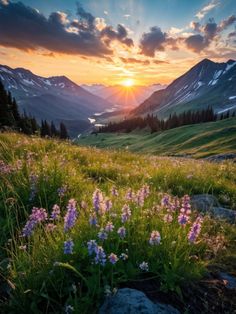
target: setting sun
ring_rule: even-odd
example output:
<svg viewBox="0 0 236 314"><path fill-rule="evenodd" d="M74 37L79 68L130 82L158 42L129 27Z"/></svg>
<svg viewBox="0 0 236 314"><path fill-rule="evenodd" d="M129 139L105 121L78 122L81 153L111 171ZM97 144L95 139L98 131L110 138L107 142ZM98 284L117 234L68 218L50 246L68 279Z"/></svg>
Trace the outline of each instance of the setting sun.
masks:
<svg viewBox="0 0 236 314"><path fill-rule="evenodd" d="M134 80L132 79L127 79L123 80L121 84L125 87L132 87L134 84Z"/></svg>

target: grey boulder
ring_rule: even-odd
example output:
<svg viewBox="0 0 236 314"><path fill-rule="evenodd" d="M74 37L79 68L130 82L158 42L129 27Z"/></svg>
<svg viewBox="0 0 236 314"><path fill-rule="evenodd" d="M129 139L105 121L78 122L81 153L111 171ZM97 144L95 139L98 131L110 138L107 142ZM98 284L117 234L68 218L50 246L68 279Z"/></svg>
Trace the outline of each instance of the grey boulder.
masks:
<svg viewBox="0 0 236 314"><path fill-rule="evenodd" d="M124 288L118 290L116 294L107 298L99 310L99 314L179 314L180 312L176 309L169 305L158 303L154 303L149 299L147 297L143 292L134 289Z"/></svg>

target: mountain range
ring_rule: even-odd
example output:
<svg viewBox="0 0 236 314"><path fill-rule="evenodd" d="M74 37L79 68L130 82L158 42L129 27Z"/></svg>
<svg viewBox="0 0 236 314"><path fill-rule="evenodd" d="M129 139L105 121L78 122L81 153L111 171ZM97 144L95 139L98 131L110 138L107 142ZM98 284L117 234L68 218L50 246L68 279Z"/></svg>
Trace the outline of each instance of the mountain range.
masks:
<svg viewBox="0 0 236 314"><path fill-rule="evenodd" d="M167 87L167 85L158 84L154 84L146 86L138 85L126 88L124 86L122 89L120 85L106 86L102 84L93 84L91 85L82 85L83 88L96 95L125 109L125 108L130 109L137 106L151 95L155 91L163 89Z"/></svg>
<svg viewBox="0 0 236 314"><path fill-rule="evenodd" d="M178 113L189 110L194 110L203 109L210 105L216 113L221 113L230 110L236 110L236 61L230 60L224 63L217 63L205 58L184 74L172 82L166 89L160 90L155 92L135 109L131 111L131 115L141 115L152 114L157 115L162 118L166 118L169 114Z"/></svg>

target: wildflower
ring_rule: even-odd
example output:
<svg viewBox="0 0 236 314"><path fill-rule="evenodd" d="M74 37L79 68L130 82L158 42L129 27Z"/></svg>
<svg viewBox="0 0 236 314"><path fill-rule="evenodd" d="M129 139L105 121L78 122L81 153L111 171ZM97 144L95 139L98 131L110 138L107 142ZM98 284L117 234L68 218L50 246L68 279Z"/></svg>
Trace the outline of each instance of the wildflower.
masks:
<svg viewBox="0 0 236 314"><path fill-rule="evenodd" d="M85 209L83 210L87 209L88 206L86 202L82 200L80 204L81 209Z"/></svg>
<svg viewBox="0 0 236 314"><path fill-rule="evenodd" d="M164 217L164 222L169 223L171 223L173 220L173 218L171 214L166 214Z"/></svg>
<svg viewBox="0 0 236 314"><path fill-rule="evenodd" d="M111 200L107 199L106 199L104 203L105 208L105 212L111 211L109 210L112 208L112 204Z"/></svg>
<svg viewBox="0 0 236 314"><path fill-rule="evenodd" d="M136 199L137 205L142 207L144 204L144 194L142 189L138 191L136 197Z"/></svg>
<svg viewBox="0 0 236 314"><path fill-rule="evenodd" d="M104 229L105 228L101 228L98 234L98 238L103 241L104 240L106 240L108 236Z"/></svg>
<svg viewBox="0 0 236 314"><path fill-rule="evenodd" d="M104 266L106 262L106 255L103 248L101 246L97 246L95 252L96 254L95 259L95 263Z"/></svg>
<svg viewBox="0 0 236 314"><path fill-rule="evenodd" d="M105 296L107 297L111 295L112 294L111 289L112 288L108 285L105 285L104 290Z"/></svg>
<svg viewBox="0 0 236 314"><path fill-rule="evenodd" d="M149 269L148 263L143 261L143 262L139 264L139 268L143 271L146 271L146 273Z"/></svg>
<svg viewBox="0 0 236 314"><path fill-rule="evenodd" d="M188 235L188 240L193 243L194 242L195 242L200 233L201 229L202 219L201 217L198 217L193 224Z"/></svg>
<svg viewBox="0 0 236 314"><path fill-rule="evenodd" d="M27 246L26 245L22 245L18 247L20 248L19 249L23 251L26 251Z"/></svg>
<svg viewBox="0 0 236 314"><path fill-rule="evenodd" d="M64 254L71 254L73 253L73 249L74 245L73 241L71 239L64 242Z"/></svg>
<svg viewBox="0 0 236 314"><path fill-rule="evenodd" d="M46 220L47 218L47 214L45 209L41 208L39 208L33 207L31 214L24 228L23 229L23 236L28 236L32 235L33 232L36 225Z"/></svg>
<svg viewBox="0 0 236 314"><path fill-rule="evenodd" d="M148 185L144 185L142 188L142 191L144 198L148 197L150 194L150 187Z"/></svg>
<svg viewBox="0 0 236 314"><path fill-rule="evenodd" d="M104 202L103 201L103 197L102 192L98 189L97 188L93 194L93 202L94 210L97 211L100 209L100 203Z"/></svg>
<svg viewBox="0 0 236 314"><path fill-rule="evenodd" d="M181 213L186 215L190 215L191 213L190 197L187 195L185 195L182 199L182 208L180 210Z"/></svg>
<svg viewBox="0 0 236 314"><path fill-rule="evenodd" d="M74 307L70 305L66 305L65 310L65 314L72 314L70 313L74 312Z"/></svg>
<svg viewBox="0 0 236 314"><path fill-rule="evenodd" d="M111 253L108 258L109 258L109 260L113 265L116 264L117 261L119 260L116 254L112 253Z"/></svg>
<svg viewBox="0 0 236 314"><path fill-rule="evenodd" d="M126 235L126 231L125 227L120 227L117 232L121 239L124 239Z"/></svg>
<svg viewBox="0 0 236 314"><path fill-rule="evenodd" d="M52 209L53 209L51 215L51 219L54 220L58 220L60 215L60 207L56 204L55 204Z"/></svg>
<svg viewBox="0 0 236 314"><path fill-rule="evenodd" d="M87 246L89 255L91 255L96 252L97 246L97 244L95 240L91 240L87 242Z"/></svg>
<svg viewBox="0 0 236 314"><path fill-rule="evenodd" d="M181 213L178 217L178 221L180 225L184 226L188 223L189 219L190 219L188 215L182 214Z"/></svg>
<svg viewBox="0 0 236 314"><path fill-rule="evenodd" d="M150 245L153 245L160 244L161 238L160 233L157 231L152 231L149 241Z"/></svg>
<svg viewBox="0 0 236 314"><path fill-rule="evenodd" d="M56 225L52 223L50 223L46 225L46 231L51 232L53 232L56 227Z"/></svg>
<svg viewBox="0 0 236 314"><path fill-rule="evenodd" d="M93 213L90 215L89 222L91 226L96 226L97 224L97 217L96 213Z"/></svg>
<svg viewBox="0 0 236 314"><path fill-rule="evenodd" d="M108 222L105 228L105 231L108 232L112 232L114 228L114 226L112 222Z"/></svg>
<svg viewBox="0 0 236 314"><path fill-rule="evenodd" d="M170 196L166 194L165 194L161 201L161 205L164 207L167 207L170 203Z"/></svg>
<svg viewBox="0 0 236 314"><path fill-rule="evenodd" d="M76 201L74 199L70 199L67 208L67 212L64 218L64 231L66 232L73 227L76 221L77 217Z"/></svg>
<svg viewBox="0 0 236 314"><path fill-rule="evenodd" d="M111 189L111 194L114 196L118 196L119 194L118 195L118 190L113 186Z"/></svg>
<svg viewBox="0 0 236 314"><path fill-rule="evenodd" d="M124 253L121 253L120 258L122 260L127 260L128 259L128 255Z"/></svg>
<svg viewBox="0 0 236 314"><path fill-rule="evenodd" d="M134 197L135 196L134 193L131 188L129 188L126 194L126 197L125 198L129 201L131 201Z"/></svg>
<svg viewBox="0 0 236 314"><path fill-rule="evenodd" d="M131 211L129 206L125 204L122 209L122 213L121 218L122 223L126 222L131 216Z"/></svg>
<svg viewBox="0 0 236 314"><path fill-rule="evenodd" d="M67 191L67 187L68 186L64 185L63 186L57 189L58 196L60 197L60 198L64 196Z"/></svg>

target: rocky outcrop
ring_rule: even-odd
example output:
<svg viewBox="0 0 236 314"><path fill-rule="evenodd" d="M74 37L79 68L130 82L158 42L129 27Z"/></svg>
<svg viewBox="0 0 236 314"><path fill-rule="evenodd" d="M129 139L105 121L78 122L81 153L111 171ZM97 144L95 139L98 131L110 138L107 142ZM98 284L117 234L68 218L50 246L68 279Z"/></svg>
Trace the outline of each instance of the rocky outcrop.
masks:
<svg viewBox="0 0 236 314"><path fill-rule="evenodd" d="M192 208L206 214L209 214L215 218L221 219L225 220L230 223L236 223L236 211L222 207L220 205L218 201L213 195L205 194L201 194L199 195L195 195L191 197L191 202Z"/></svg>
<svg viewBox="0 0 236 314"><path fill-rule="evenodd" d="M212 156L206 158L206 160L216 162L221 162L227 160L233 160L231 161L236 162L236 153L228 153L224 154L220 154Z"/></svg>
<svg viewBox="0 0 236 314"><path fill-rule="evenodd" d="M107 298L104 303L99 310L99 314L179 314L180 312L171 306L160 303L153 303L143 292L133 289L126 288L122 289L119 289L116 294Z"/></svg>

